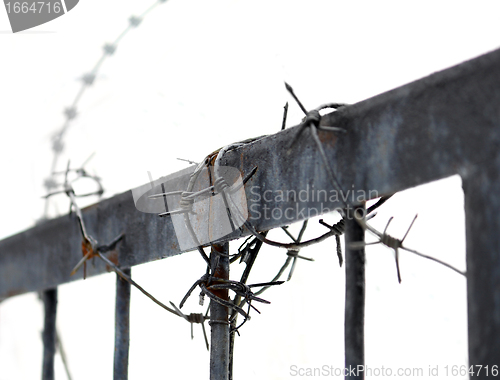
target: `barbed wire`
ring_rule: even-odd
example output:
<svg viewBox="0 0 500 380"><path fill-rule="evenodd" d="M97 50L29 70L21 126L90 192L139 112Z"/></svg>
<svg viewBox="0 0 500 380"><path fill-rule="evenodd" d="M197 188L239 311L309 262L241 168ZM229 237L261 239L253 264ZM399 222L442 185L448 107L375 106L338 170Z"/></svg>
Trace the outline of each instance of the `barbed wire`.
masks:
<svg viewBox="0 0 500 380"><path fill-rule="evenodd" d="M326 126L320 126L319 124L321 117L319 111L326 108L332 108L337 109L347 106L343 104L334 103L323 105L311 111L307 111L295 94L293 89L289 84L285 83L286 88L298 104L301 109L306 115L304 121L300 124L291 146L295 143L304 130L308 128L318 149L332 186L340 193L344 193L341 185L329 163L321 141L316 130L320 129L329 131L346 132L341 129L334 127ZM394 250L397 270L398 280L401 284L401 278L399 264L399 248L403 249L416 255L436 262L466 277L466 273L459 270L451 265L433 257L420 253L417 251L403 246L403 242L410 230L416 218L412 222L405 235L401 240L394 238L386 233L388 227L392 219L389 220L383 233L380 232L366 222L363 217L358 216L354 212L354 218L363 229L368 230L379 238L379 241L373 244L381 243ZM390 196L386 196L381 198L376 206L377 207L386 202ZM360 242L355 247L370 245L370 243ZM346 209L348 209L348 204L344 199L340 199Z"/></svg>
<svg viewBox="0 0 500 380"><path fill-rule="evenodd" d="M115 246L123 237L118 238L107 246L95 247L96 241L87 233L81 212L74 198L96 195L100 198L104 192L104 188L99 177L95 175L90 175L84 168L88 161L92 158L93 154L77 169L69 169L69 162L65 173L65 179L62 190L52 191L61 185L56 181L56 177L63 173L56 171L59 159L64 149L64 138L73 121L78 115L78 105L83 95L94 83L100 68L106 59L114 54L121 40L132 30L139 26L148 13L167 0L157 0L138 16L132 15L128 20L128 26L110 43L104 44L102 54L90 71L83 74L80 78L82 83L69 107L64 108L63 113L65 120L60 128L51 137L53 155L51 164L50 175L45 179L43 184L47 192L42 216L37 222L42 222L48 219L50 199L54 194L65 193L70 199L70 214L72 209L77 215L82 236L82 251L84 255L80 265L84 264L84 279L86 275L86 263L88 259L96 254L103 260L121 277L137 288L165 309L179 316L184 317L191 323L191 334L193 338L192 323L202 323L205 341L208 349L208 342L203 322L208 318L199 318L197 314L179 315L176 309L170 309L157 300L143 289L111 262L101 253ZM90 178L99 187L95 192L76 195L71 183L81 178ZM62 342L59 333L57 333L58 348L60 352L68 379L72 379ZM72 170L77 174L77 178L72 182L68 182L68 175ZM74 272L80 267L76 265Z"/></svg>
<svg viewBox="0 0 500 380"><path fill-rule="evenodd" d="M82 178L89 177L83 168L71 169L69 160L64 175L63 189L46 195L45 199L57 194L64 193L67 195L70 201L70 213L73 212L76 216L82 240L81 244L83 257L76 265L73 269L70 274L73 275L83 266L84 270L83 278L86 278L86 262L96 257L100 258L103 262L120 277L136 288L158 305L169 312L179 317L183 318L190 323L200 323L203 325L204 321L210 317L206 316L200 317L200 314L192 313L188 315L182 314L176 306L171 302L172 308L167 306L149 293L106 256L105 253L114 250L118 243L125 239L123 232L113 239L109 244L99 245L98 241L88 232L81 210L77 203L76 199L83 196L93 195L95 193L81 195L77 194L71 184ZM69 173L76 173L76 178L72 180L69 179ZM100 185L99 177L89 176L93 179ZM208 342L204 326L203 331L206 343ZM192 330L190 335L193 337Z"/></svg>
<svg viewBox="0 0 500 380"><path fill-rule="evenodd" d="M343 262L339 236L344 232L346 214L342 211L342 220L334 225L329 225L320 219L320 223L330 231L318 237L303 242L302 238L307 226L307 219L304 223L297 239L284 229L293 242L289 243L279 242L268 239L265 234L258 232L242 213L231 197L234 192L220 173L221 159L228 152L261 137L228 145L209 155L197 166L189 181L186 191L181 190L165 193L151 195L150 198L163 197L175 195L181 195L180 204L181 208L159 214L159 216L167 216L179 214L183 214L185 224L189 233L201 255L207 264L207 273L195 282L181 302L180 308L192 292L199 285L202 289L202 294L208 296L215 301L245 316L245 323L249 316L241 308L241 304L233 302L222 300L206 291L210 288L211 279L210 274L212 270L210 261L198 239L190 220L190 216L193 212L192 207L196 198L221 195L223 199L228 218L233 232L237 231L235 225L243 226L260 242L272 246L287 249L287 259L276 276L269 284L273 285L292 261L292 267L289 274L288 279L292 277L297 258L305 258L298 255L300 249L320 242L332 236L336 237L338 259L341 267ZM342 193L342 187L329 163L320 139L317 134L317 130L321 129L333 132L346 133L343 129L330 126L318 126L321 118L320 111L329 108L336 110L347 106L342 103L328 103L316 108L311 111L307 111L294 92L292 87L285 82L286 88L305 114L305 118L299 126L290 146L292 148L306 129L310 130L323 162L326 171L332 185L338 192ZM394 249L399 282L401 282L398 248L407 249L403 245L403 240L396 239L386 234L386 230L382 234L354 215L360 226L373 232L380 238L380 242ZM205 167L209 168L213 164L213 178L209 186L195 193L193 189L199 175ZM391 196L384 196L377 203L368 209L368 218L372 218L376 214L375 210L387 201ZM437 259L431 259L461 274L465 273ZM289 104L285 104L282 130L286 122L286 116ZM252 240L243 251L250 251L251 247L256 244L256 240ZM259 295L271 285L264 285L260 291L251 296ZM256 172L256 168L245 176L247 181ZM232 258L240 257L242 253L241 247ZM342 199L344 209L348 211L349 207L346 201ZM238 286L244 290L245 283L240 281ZM246 297L242 302L249 302L251 297ZM421 257L430 258L429 256L417 253ZM225 288L233 290L236 285L231 286ZM408 252L417 252L408 248ZM216 285L218 287L227 285Z"/></svg>
<svg viewBox="0 0 500 380"><path fill-rule="evenodd" d="M202 287L202 292L207 295L213 300L233 310L229 322L231 326L229 377L232 378L232 371L235 331L239 334L238 329L249 320L250 303L252 298L267 290L271 286L282 282L277 281L293 259L293 263L288 279L291 280L300 248L320 242L331 236L335 236L337 245L336 253L341 267L343 262L339 236L344 233L346 215L343 211L341 221L333 225L329 225L321 219L319 223L330 229L330 232L305 242L300 242L307 226L307 219L303 224L297 240L285 228L284 230L294 243L280 243L266 238L267 232L259 233L241 213L238 207L234 203L231 197L230 187L220 175L218 171L222 156L227 152L245 144L240 142L226 146L219 150L214 160L212 155L199 165L198 169L203 165L207 166L214 162L214 184L210 187L200 191L196 194L181 192L181 204L184 210L184 219L186 224L190 224L189 215L195 197L202 194L209 194L209 196L222 195L229 220L236 219L238 225L244 225L255 239L245 241L233 258L241 257L247 266L241 280L231 284L241 290L232 301L219 300L214 294L208 293L205 285L208 274L198 280L188 292L183 301L188 297L197 285ZM273 246L287 249L287 259L277 274L270 283L264 284L261 290L243 298L242 294L248 294L250 288L245 283L262 244L267 244ZM328 126L324 127L318 125L321 118L319 111L328 108L338 109L347 105L336 103L328 103L308 112L298 99L290 86L286 84L287 89L297 102L306 115L299 127L290 146L291 149L305 129L309 129L316 144L333 188L342 193L342 187L328 161L323 147L317 133L317 129L333 132L346 133L343 129ZM412 226L413 221L402 240L394 238L387 234L387 226L382 234L365 222L376 216L376 210L386 202L392 195L382 197L366 211L366 219L357 217L354 212L354 217L363 229L367 229L379 237L379 242L395 250L395 255L398 279L401 283L398 248L407 250L421 257L433 260L465 276L465 273L438 259L423 254L403 246L403 242ZM244 321L237 327L236 322L238 314L243 315ZM288 104L285 105L282 130L286 122L286 114L288 110ZM245 302L249 303L248 312L244 312L242 308ZM197 241L193 229L189 228L190 235ZM343 201L345 210L349 209L347 202ZM360 242L364 247L367 243ZM169 215L176 214L174 210ZM208 263L207 274L210 267ZM165 192L162 196L169 195ZM236 230L232 225L233 232Z"/></svg>
<svg viewBox="0 0 500 380"><path fill-rule="evenodd" d="M146 16L149 13L159 5L166 2L168 0L157 0L138 16L132 15L128 20L128 26L116 37L112 43L106 43L103 47L103 52L101 56L90 71L85 73L80 77L82 82L81 86L72 102L70 106L64 108L63 113L65 120L60 128L52 135L51 139L53 155L51 166L50 175L44 181L44 186L48 194L58 186L54 176L56 172L58 162L64 149L64 138L73 121L78 115L78 105L83 95L94 83L97 77L99 70L106 59L114 54L121 40L132 30L138 27ZM40 220L41 221L48 219L50 197L47 197L44 205L43 215Z"/></svg>
<svg viewBox="0 0 500 380"><path fill-rule="evenodd" d="M345 216L336 224L330 225L321 219L319 223L330 230L318 237L306 241L302 240L308 225L308 220L304 221L297 238L284 227L282 229L293 242L287 243L267 239L267 231L259 232L241 213L231 197L233 191L228 190L229 186L219 172L221 159L227 152L259 139L263 136L228 145L209 155L197 166L185 191L181 190L153 195L149 198L181 195L180 209L163 212L159 216L183 214L185 225L200 254L207 265L206 273L194 283L180 303L179 308L171 301L169 307L158 300L145 290L113 262L106 257L105 253L112 250L125 238L122 233L106 245L100 245L87 231L84 220L76 198L94 195L101 197L104 191L100 178L95 175L90 175L84 168L88 160L79 168L71 170L69 161L65 172L56 172L57 165L64 148L64 138L73 121L78 115L78 105L85 91L94 84L99 70L105 60L114 54L119 43L126 34L140 25L146 15L165 0L157 0L139 16L130 16L128 25L113 42L104 45L102 55L92 69L81 77L82 84L70 106L64 109L65 120L62 126L52 137L52 147L53 155L50 176L45 179L44 186L47 191L42 220L48 218L49 201L53 195L65 193L70 201L70 210L76 215L82 238L82 258L76 265L70 274L74 274L83 266L83 278L86 278L86 262L96 256L107 264L117 275L135 287L159 306L191 324L191 335L193 339L193 323L201 323L207 350L209 346L204 323L209 318L208 314L194 313L186 315L180 310L196 287L200 287L201 293L200 302L206 294L212 301L227 307L232 311L227 323L231 326L231 338L230 361L232 361L235 334L250 318L250 308L260 313L251 302L271 303L257 296L273 286L285 283L278 280L291 263L287 281L291 280L298 259L313 261L315 260L299 255L300 250L334 236L336 240L336 250L340 267L343 262L340 237L344 232ZM239 281L221 279L213 275L215 270L197 237L189 218L194 201L202 197L211 197L219 194L222 196L233 232L237 230L232 220L234 219L252 234L231 258L231 264L239 258L247 265ZM337 191L342 192L342 187L328 161L317 130L322 130L339 133L346 133L343 129L332 126L320 126L320 111L328 108L338 110L348 105L341 103L328 103L309 111L302 105L291 86L285 84L288 91L305 114L305 118L299 126L289 148L293 147L308 128L320 154L331 184ZM287 259L271 282L247 285L248 278L258 254L263 244L287 250ZM355 217L361 227L368 230L380 239L376 243L354 242L351 247L363 247L367 245L380 243L394 249L399 283L401 280L398 249L404 249L417 255L437 262L465 276L465 273L439 260L403 246L404 241L413 224L414 220L402 240L394 238L386 233L392 217L389 221L383 233L370 226L364 219ZM210 166L214 167L214 178L209 187L198 191L193 191L197 178L203 169ZM94 192L83 194L76 194L72 185L77 179L86 178L93 180L99 188ZM226 301L214 294L211 290L232 290L235 294L233 300ZM367 219L374 216L374 211L391 197L387 196L380 199L378 203L367 210ZM241 186L245 185L257 171L257 167L246 174ZM65 175L62 190L54 190L61 185L56 180L56 175ZM288 107L286 102L281 130L285 129ZM245 319L237 326L238 313ZM69 177L70 173L76 174L76 178L70 182ZM257 287L262 288L254 293L252 289ZM343 201L344 208L348 208L347 202ZM242 309L247 304L247 310Z"/></svg>

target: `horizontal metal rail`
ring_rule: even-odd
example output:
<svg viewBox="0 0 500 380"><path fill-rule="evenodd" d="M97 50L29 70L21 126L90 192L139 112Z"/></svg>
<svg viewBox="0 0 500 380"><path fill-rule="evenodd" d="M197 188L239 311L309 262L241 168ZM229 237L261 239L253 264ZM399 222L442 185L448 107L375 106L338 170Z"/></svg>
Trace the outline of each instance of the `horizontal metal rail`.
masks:
<svg viewBox="0 0 500 380"><path fill-rule="evenodd" d="M343 190L340 194L332 189L320 156L307 131L292 149L290 145L298 129L294 128L271 135L227 153L221 164L237 168L244 174L257 167L257 172L246 186L250 220L257 230L267 230L329 211L343 205L342 198L349 204L356 204L365 199L392 193L458 173L463 179L465 197L467 245L469 335L469 364L497 366L500 347L500 229L500 51L498 50L322 117L321 125L345 128L346 134L320 131L320 137ZM45 290L81 277L81 272L70 278L72 266L81 259L81 239L77 223L66 216L42 224L0 242L0 299L30 291ZM122 232L126 238L108 257L123 268L181 253L171 220L136 210L130 191L84 209L83 215L89 233L101 242L108 242ZM95 275L108 270L99 260L94 266L89 265L88 275ZM241 236L234 234L224 239L230 240ZM436 210L437 216L447 219Z"/></svg>
<svg viewBox="0 0 500 380"><path fill-rule="evenodd" d="M500 49L490 53L393 90L326 115L321 120L321 125L343 128L347 133L319 132L319 137L340 183L342 194L333 189L319 153L308 131L291 147L298 128L292 128L247 144L225 154L221 161L222 165L238 168L244 174L257 170L245 187L250 221L257 230L264 231L330 211L345 204L356 205L367 199L392 193L455 174L462 176L465 198L467 245L467 277L469 325L469 365L499 366L500 338L500 190ZM0 300L21 293L51 289L60 284L81 278L81 271L71 278L70 271L82 257L80 228L73 218L65 216L44 223L0 242ZM125 237L114 250L107 254L109 259L123 268L182 253L171 218L159 218L156 214L140 212L135 207L132 192L128 191L82 210L87 232L105 245L123 232ZM92 276L108 270L103 262L98 259L94 265L88 265L87 275ZM359 341L359 359L352 359L362 362L362 341ZM218 243L243 236L235 233ZM446 222L446 216L436 209L436 216ZM358 330L362 327L359 322L351 327Z"/></svg>
<svg viewBox="0 0 500 380"><path fill-rule="evenodd" d="M500 52L498 50L324 116L320 124L345 128L346 134L320 131L320 139L343 188L347 203L356 203L364 194L366 198L388 194L458 173L463 177L477 165L493 159L498 155L500 142ZM319 189L331 189L330 181L322 165L320 156L307 130L291 150L290 145L296 133L297 128L290 128L227 153L222 160L222 164L238 168L244 174L257 167L257 171L246 186L251 221L258 230L267 230L312 216L310 211L320 213L342 206L329 191L327 200ZM76 221L67 215L36 226L0 242L0 299L31 291L45 290L82 277L82 271L70 277L71 268L82 258L80 233ZM130 190L82 210L88 232L100 242L108 242L123 232L126 238L109 257L124 268L182 253L175 235L172 220L137 211ZM87 277L108 271L102 260L96 260L95 265L88 265ZM230 240L240 236L232 235L225 240Z"/></svg>

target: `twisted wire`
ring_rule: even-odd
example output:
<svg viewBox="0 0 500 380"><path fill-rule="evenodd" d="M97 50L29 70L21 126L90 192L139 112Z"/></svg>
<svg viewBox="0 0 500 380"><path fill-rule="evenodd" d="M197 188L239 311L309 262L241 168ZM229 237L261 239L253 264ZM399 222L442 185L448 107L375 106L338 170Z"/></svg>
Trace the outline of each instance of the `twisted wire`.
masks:
<svg viewBox="0 0 500 380"><path fill-rule="evenodd" d="M130 16L128 25L115 39L112 43L106 43L103 47L103 53L91 70L81 77L82 82L81 86L72 102L70 106L65 108L63 112L65 119L62 126L51 136L53 156L51 164L50 175L44 181L44 187L48 193L57 186L54 178L54 174L60 157L64 149L64 143L63 139L73 120L77 117L78 113L77 107L83 95L94 83L100 68L106 59L114 54L121 40L132 30L139 26L147 14L159 5L166 2L168 0L157 0L138 16ZM43 213L41 220L45 220L48 218L50 198L46 198Z"/></svg>

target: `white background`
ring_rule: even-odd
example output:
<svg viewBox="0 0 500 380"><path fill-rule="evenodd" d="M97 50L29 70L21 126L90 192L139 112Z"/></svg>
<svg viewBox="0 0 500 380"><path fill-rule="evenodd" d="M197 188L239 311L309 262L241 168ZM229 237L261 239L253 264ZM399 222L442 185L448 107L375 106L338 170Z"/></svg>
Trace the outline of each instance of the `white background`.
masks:
<svg viewBox="0 0 500 380"><path fill-rule="evenodd" d="M310 108L329 101L354 103L499 47L499 2L420 1L416 2L386 1L231 1L171 0L151 12L137 29L125 36L114 55L104 63L96 81L78 105L79 114L66 136L65 156L59 163L62 170L69 158L75 166L96 152L88 168L103 178L107 198L148 181L147 170L156 178L187 166L176 157L198 161L221 146L250 137L279 131L284 103L290 101L288 127L297 124L303 115L283 87L284 79L293 85L302 102ZM48 176L51 162L50 137L63 123L62 109L70 105L80 86L79 78L93 67L105 42L111 42L127 25L128 16L144 12L150 1L82 1L64 17L22 33L11 34L6 12L0 11L0 137L1 199L0 238L31 227L43 211L43 179ZM444 377L444 365L467 365L466 280L446 268L403 252L401 256L402 284L398 285L392 251L378 246L367 249L366 364L372 368L422 368L427 376L429 366L440 365L440 377ZM294 379L290 367L343 367L344 270L338 268L333 239L300 253L317 261L299 263L292 281L263 295L272 302L242 328L235 350L235 379ZM58 325L74 379L108 379L112 378L115 274L110 274L59 287ZM455 177L397 194L380 212L372 223L381 230L391 215L395 217L389 232L401 238L416 212L420 215L406 242L408 246L465 269L465 247L463 201L460 178ZM130 379L208 378L209 354L205 349L200 326L195 326L195 339L190 341L188 324L158 307L134 289L132 293ZM36 295L30 294L9 299L0 304L0 380L40 378L42 309ZM133 268L134 279L161 300L179 302L191 284L204 273L204 264L196 251L176 257ZM264 247L249 282L270 281L285 260L285 251ZM201 312L196 291L185 307L185 312ZM57 204L60 215L68 211L68 202L62 195ZM66 378L58 356L56 378ZM233 264L234 279L243 269ZM269 236L286 240L278 230ZM311 237L323 230L311 229Z"/></svg>

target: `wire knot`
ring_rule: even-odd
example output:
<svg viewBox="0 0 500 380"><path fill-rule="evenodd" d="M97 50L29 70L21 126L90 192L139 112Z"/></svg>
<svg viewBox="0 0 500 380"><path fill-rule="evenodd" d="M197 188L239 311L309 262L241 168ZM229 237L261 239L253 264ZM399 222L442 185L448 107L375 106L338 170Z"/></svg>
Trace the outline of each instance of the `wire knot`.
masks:
<svg viewBox="0 0 500 380"><path fill-rule="evenodd" d="M203 314L199 313L192 313L186 316L189 323L203 323L205 320L205 318Z"/></svg>
<svg viewBox="0 0 500 380"><path fill-rule="evenodd" d="M402 247L402 241L387 234L383 234L381 238L381 242L385 245L395 250Z"/></svg>
<svg viewBox="0 0 500 380"><path fill-rule="evenodd" d="M314 109L315 110L308 111L306 115L302 120L303 124L306 125L312 124L316 126L319 124L321 117L321 116L318 110Z"/></svg>
<svg viewBox="0 0 500 380"><path fill-rule="evenodd" d="M342 235L345 231L345 220L342 218L340 221L335 224L331 225L329 225L322 220L324 219L320 219L319 222L321 224L325 226L335 233L336 236Z"/></svg>
<svg viewBox="0 0 500 380"><path fill-rule="evenodd" d="M207 323L211 326L215 324L229 325L231 324L227 321L221 320L211 320Z"/></svg>
<svg viewBox="0 0 500 380"><path fill-rule="evenodd" d="M225 189L227 189L229 186L223 177L218 177L214 182L214 190L218 193L223 193Z"/></svg>
<svg viewBox="0 0 500 380"><path fill-rule="evenodd" d="M194 202L194 198L190 197L192 198L188 197L193 193L187 192L183 192L181 196L180 205L180 207L184 210L189 211L187 212L192 212L192 206Z"/></svg>

